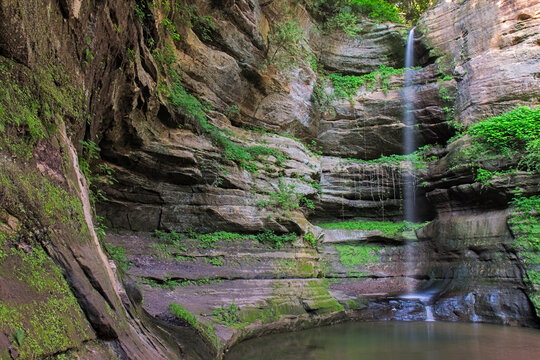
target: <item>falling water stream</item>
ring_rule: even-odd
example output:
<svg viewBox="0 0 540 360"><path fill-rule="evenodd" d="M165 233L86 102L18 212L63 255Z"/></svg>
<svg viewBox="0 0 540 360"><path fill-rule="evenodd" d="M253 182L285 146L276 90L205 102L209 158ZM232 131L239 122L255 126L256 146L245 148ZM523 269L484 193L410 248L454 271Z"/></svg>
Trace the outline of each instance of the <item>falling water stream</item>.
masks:
<svg viewBox="0 0 540 360"><path fill-rule="evenodd" d="M414 108L414 90L412 80L413 75L411 69L414 65L414 28L410 30L407 43L405 61L405 67L409 69L405 71L405 85L403 91L403 118L404 122L403 137L403 152L405 156L414 152L416 145L414 130L415 123ZM413 170L413 164L410 158L406 160L406 165L403 167L402 174L404 186L403 191L403 202L404 220L411 223L415 221L415 184ZM406 247L406 256L405 260L406 266L406 276L410 276L414 273L416 260L412 244L409 242ZM414 290L411 281L407 281L407 288L409 294Z"/></svg>
<svg viewBox="0 0 540 360"><path fill-rule="evenodd" d="M403 138L403 153L406 155L412 154L416 149L415 128L416 123L414 112L415 90L413 86L414 46L414 27L409 32L406 48L405 61L405 66L408 70L405 71L405 83L403 91L403 119L404 123ZM417 262L417 256L415 248L410 240L406 246L405 255L405 275L407 279L407 294L401 297L405 299L420 301L424 304L426 313L426 321L434 321L433 311L431 305L433 294L425 293L415 293L414 284L410 279L414 275ZM416 222L415 185L414 165L410 157L406 162L402 175L404 184L403 197L403 202L404 220L411 223Z"/></svg>
<svg viewBox="0 0 540 360"><path fill-rule="evenodd" d="M406 50L405 63L405 67L410 70L405 70L405 85L403 91L404 112L403 116L405 125L403 133L403 153L406 155L413 153L416 148L416 145L414 129L415 125L414 106L414 101L415 95L413 86L413 72L411 69L414 65L414 28L409 32ZM415 222L415 207L414 194L415 190L414 177L411 171L404 171L404 184L405 184L403 197L404 205L404 215L405 221ZM412 171L412 162L409 158L407 162L407 167Z"/></svg>

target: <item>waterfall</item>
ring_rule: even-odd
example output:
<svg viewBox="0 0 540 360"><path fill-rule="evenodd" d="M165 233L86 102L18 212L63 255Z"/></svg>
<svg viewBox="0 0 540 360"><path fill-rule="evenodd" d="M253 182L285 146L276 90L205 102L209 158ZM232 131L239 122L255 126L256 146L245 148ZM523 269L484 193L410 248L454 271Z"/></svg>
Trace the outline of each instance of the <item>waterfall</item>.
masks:
<svg viewBox="0 0 540 360"><path fill-rule="evenodd" d="M403 91L404 111L403 118L404 118L403 145L403 153L406 155L413 153L416 148L415 133L414 99L415 94L412 82L413 72L410 68L414 67L414 28L409 32L406 50L405 63L405 67L409 69L405 71L405 83ZM404 205L404 217L406 221L415 222L415 217L414 198L415 186L412 161L409 159L406 164L410 171L404 171L404 185L405 185L403 197Z"/></svg>
<svg viewBox="0 0 540 360"><path fill-rule="evenodd" d="M415 95L413 85L413 72L411 69L414 65L414 28L409 31L406 49L405 66L408 70L405 71L405 83L403 91L403 103L404 107L403 118L404 122L403 139L403 154L408 155L414 152L416 148L415 133L414 101ZM405 165L402 169L402 176L404 188L403 191L403 202L404 220L408 222L413 222L416 220L415 211L415 189L414 168L412 159L408 158ZM408 279L415 272L416 256L411 241L407 241L405 253L405 277L408 294L414 291L413 282Z"/></svg>
<svg viewBox="0 0 540 360"><path fill-rule="evenodd" d="M425 321L430 322L435 321L434 317L433 312L432 306L428 304L426 304L425 307L426 317Z"/></svg>

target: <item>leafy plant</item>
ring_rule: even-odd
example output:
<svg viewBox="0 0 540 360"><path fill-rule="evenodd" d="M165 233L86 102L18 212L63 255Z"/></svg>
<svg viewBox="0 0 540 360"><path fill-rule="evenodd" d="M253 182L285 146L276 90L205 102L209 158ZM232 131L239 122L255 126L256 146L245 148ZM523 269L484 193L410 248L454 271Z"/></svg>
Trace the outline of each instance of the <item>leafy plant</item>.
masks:
<svg viewBox="0 0 540 360"><path fill-rule="evenodd" d="M24 329L18 328L16 328L13 336L16 343L18 347L22 346L25 336L25 332Z"/></svg>
<svg viewBox="0 0 540 360"><path fill-rule="evenodd" d="M272 230L265 229L260 234L255 235L255 239L262 243L267 243L279 250L283 245L294 242L296 239L296 234L292 233L288 234L283 234L279 235L274 233Z"/></svg>
<svg viewBox="0 0 540 360"><path fill-rule="evenodd" d="M491 180L495 174L492 172L491 171L479 168L478 170L477 168L477 175L475 179L475 181L481 182L484 186L488 186L489 185Z"/></svg>
<svg viewBox="0 0 540 360"><path fill-rule="evenodd" d="M199 324L195 315L192 313L186 310L182 305L175 303L170 303L169 305L169 309L173 315L174 315L179 318L184 320L189 324L195 328L199 328Z"/></svg>
<svg viewBox="0 0 540 360"><path fill-rule="evenodd" d="M403 19L398 8L393 4L390 3L383 0L350 0L349 3L351 5L352 11L368 16L373 19L379 22L383 22L388 21L398 23L402 23Z"/></svg>
<svg viewBox="0 0 540 360"><path fill-rule="evenodd" d="M473 137L486 145L489 150L506 152L510 150L515 150L522 151L530 141L537 140L540 136L540 108L533 110L527 107L520 107L512 111L496 117L490 118L475 124L470 127L467 132Z"/></svg>
<svg viewBox="0 0 540 360"><path fill-rule="evenodd" d="M350 14L357 17L367 16L378 22L389 21L399 23L407 21L414 24L418 19L428 8L433 2L433 0L335 0L303 0L307 7L319 17L326 19L328 28L335 17L344 16L341 14Z"/></svg>
<svg viewBox="0 0 540 360"><path fill-rule="evenodd" d="M170 34L173 39L177 41L181 39L181 37L178 33L175 25L170 19L166 18L164 18L161 23L165 30Z"/></svg>
<svg viewBox="0 0 540 360"><path fill-rule="evenodd" d="M128 259L125 253L125 249L123 247L114 245L110 243L105 243L105 247L110 257L122 270L126 271L130 268L132 264Z"/></svg>
<svg viewBox="0 0 540 360"><path fill-rule="evenodd" d="M316 245L316 242L317 240L313 234L314 233L309 232L305 234L304 235L303 237L305 241L313 247L317 246Z"/></svg>
<svg viewBox="0 0 540 360"><path fill-rule="evenodd" d="M210 259L209 258L209 263L215 266L223 266L224 264L225 263L223 258L219 257L215 257Z"/></svg>
<svg viewBox="0 0 540 360"><path fill-rule="evenodd" d="M341 11L333 16L326 23L327 28L336 28L340 29L350 36L354 36L361 32L362 29L357 24L358 20L358 16L351 12L347 11Z"/></svg>
<svg viewBox="0 0 540 360"><path fill-rule="evenodd" d="M133 8L135 15L141 24L142 24L144 19L146 15L145 10L145 4L143 3L139 4L135 4L134 8Z"/></svg>
<svg viewBox="0 0 540 360"><path fill-rule="evenodd" d="M217 321L229 327L235 324L240 322L239 315L240 308L235 304L235 300L233 299L231 304L227 307L221 306L213 311L212 313L216 320Z"/></svg>
<svg viewBox="0 0 540 360"><path fill-rule="evenodd" d="M400 12L393 2L382 0L304 0L304 2L310 10L323 20L326 28L338 28L352 35L356 34L356 26L359 20L363 17L368 17L377 22L382 22L389 21L399 23L403 23L404 19Z"/></svg>
<svg viewBox="0 0 540 360"><path fill-rule="evenodd" d="M193 27L196 32L200 33L201 39L204 41L212 41L212 32L216 31L216 26L211 16L194 16L192 17L194 25Z"/></svg>
<svg viewBox="0 0 540 360"><path fill-rule="evenodd" d="M230 106L225 109L224 114L230 119L237 119L240 114L240 109L238 105L235 104Z"/></svg>
<svg viewBox="0 0 540 360"><path fill-rule="evenodd" d="M305 196L307 195L296 192L296 184L288 184L280 178L278 184L278 191L268 193L268 198L259 201L257 205L260 207L264 207L277 210L292 211L298 210L304 207L311 210L315 209L314 202Z"/></svg>
<svg viewBox="0 0 540 360"><path fill-rule="evenodd" d="M512 157L520 158L516 167L531 171L540 171L540 107L533 109L526 107L519 107L519 108L496 117L489 118L472 125L465 131L463 135L469 135L472 139L470 147L464 150L463 155L464 161L468 161L476 167L483 160L490 158Z"/></svg>
<svg viewBox="0 0 540 360"><path fill-rule="evenodd" d="M306 40L304 34L303 30L300 26L299 22L294 20L287 20L285 21L274 24L269 35L271 54L268 58L268 62L271 64L276 64L283 67L295 62L295 58L304 52L304 44Z"/></svg>

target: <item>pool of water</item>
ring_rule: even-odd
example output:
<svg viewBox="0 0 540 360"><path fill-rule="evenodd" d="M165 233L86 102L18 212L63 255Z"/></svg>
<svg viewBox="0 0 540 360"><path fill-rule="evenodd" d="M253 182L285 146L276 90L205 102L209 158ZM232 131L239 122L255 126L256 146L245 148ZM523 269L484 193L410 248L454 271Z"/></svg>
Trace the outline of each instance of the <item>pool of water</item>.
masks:
<svg viewBox="0 0 540 360"><path fill-rule="evenodd" d="M364 359L437 360L503 360L531 360L540 359L540 330L524 328L517 328L492 325L436 322L376 322L372 323L349 323L307 330L299 332L271 335L246 341L233 347L225 358L226 360L269 359L290 360L294 359L309 360L360 360Z"/></svg>

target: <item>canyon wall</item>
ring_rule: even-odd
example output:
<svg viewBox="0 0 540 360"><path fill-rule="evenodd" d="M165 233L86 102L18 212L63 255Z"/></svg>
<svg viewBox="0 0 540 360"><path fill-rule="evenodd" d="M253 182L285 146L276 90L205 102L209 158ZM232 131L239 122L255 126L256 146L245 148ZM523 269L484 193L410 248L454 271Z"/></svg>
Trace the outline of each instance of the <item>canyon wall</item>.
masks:
<svg viewBox="0 0 540 360"><path fill-rule="evenodd" d="M2 0L0 29L1 131L0 226L0 355L1 359L75 355L81 358L214 358L241 339L275 331L292 330L352 319L425 319L423 303L398 299L412 285L433 293L434 317L443 320L481 321L535 326L534 292L507 221L512 211L508 204L518 185L524 195L538 194L539 175L523 172L494 179L488 188L476 181L473 168L459 165L459 152L467 139L446 144L461 124L466 126L520 105L537 106L539 101L540 8L534 1L441 1L420 20L415 44L418 69L414 70L416 133L419 146L427 145L417 170L416 200L419 220L432 222L418 231L322 229L318 223L342 221L397 221L402 219L403 171L411 171L401 155L404 71L384 72L387 68L401 69L408 30L404 25L363 20L355 36L323 28L318 18L296 1L91 1L63 0L42 2ZM365 83L343 97L331 75L366 77ZM186 311L182 318L171 304L180 304ZM280 35L287 28L294 41ZM105 258L104 247L116 263Z"/></svg>

